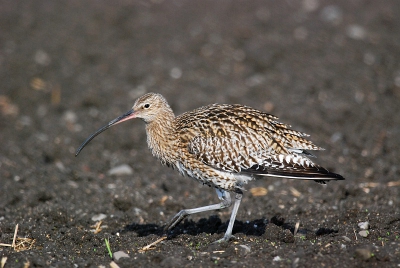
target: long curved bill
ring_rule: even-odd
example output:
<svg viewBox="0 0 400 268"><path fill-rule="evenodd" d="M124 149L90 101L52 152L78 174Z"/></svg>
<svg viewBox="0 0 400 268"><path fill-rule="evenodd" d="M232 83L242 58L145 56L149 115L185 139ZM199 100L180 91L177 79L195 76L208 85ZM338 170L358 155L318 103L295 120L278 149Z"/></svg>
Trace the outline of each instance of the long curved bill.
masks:
<svg viewBox="0 0 400 268"><path fill-rule="evenodd" d="M131 110L129 111L115 119L111 121L106 125L97 130L97 131L89 136L80 146L77 150L75 154L75 156L79 156L78 155L87 144L98 135L112 126L136 117L134 110Z"/></svg>

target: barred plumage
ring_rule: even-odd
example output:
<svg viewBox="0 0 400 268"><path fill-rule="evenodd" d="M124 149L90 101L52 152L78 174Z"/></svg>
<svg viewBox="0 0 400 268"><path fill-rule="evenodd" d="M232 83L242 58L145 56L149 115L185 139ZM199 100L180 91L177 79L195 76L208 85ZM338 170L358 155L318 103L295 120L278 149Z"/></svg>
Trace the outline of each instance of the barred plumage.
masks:
<svg viewBox="0 0 400 268"><path fill-rule="evenodd" d="M224 237L219 241L226 241L231 238L233 225L245 185L251 180L267 176L312 180L322 183L329 180L344 180L342 176L331 172L311 161L307 150L324 150L305 138L307 134L291 129L289 125L278 122L278 118L274 116L243 105L213 104L199 108L176 117L165 99L160 94L148 93L137 100L130 111L113 120L93 134L77 150L76 155L96 136L113 125L134 118L140 118L145 121L148 145L153 155L160 159L162 163L174 168L183 174L193 178L204 184L215 187L221 202L214 205L192 209L183 210L177 214L167 226L168 230L172 228L188 215L200 212L228 207L233 203L228 192L235 192L234 207L228 227Z"/></svg>

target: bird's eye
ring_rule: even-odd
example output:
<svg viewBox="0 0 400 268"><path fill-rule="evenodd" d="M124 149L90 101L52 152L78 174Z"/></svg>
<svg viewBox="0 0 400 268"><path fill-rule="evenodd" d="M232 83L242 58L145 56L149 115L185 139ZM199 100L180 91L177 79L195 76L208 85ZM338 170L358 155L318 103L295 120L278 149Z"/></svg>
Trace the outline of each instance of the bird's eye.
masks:
<svg viewBox="0 0 400 268"><path fill-rule="evenodd" d="M148 103L144 105L144 109L145 107L146 109L150 107L150 103L149 105Z"/></svg>

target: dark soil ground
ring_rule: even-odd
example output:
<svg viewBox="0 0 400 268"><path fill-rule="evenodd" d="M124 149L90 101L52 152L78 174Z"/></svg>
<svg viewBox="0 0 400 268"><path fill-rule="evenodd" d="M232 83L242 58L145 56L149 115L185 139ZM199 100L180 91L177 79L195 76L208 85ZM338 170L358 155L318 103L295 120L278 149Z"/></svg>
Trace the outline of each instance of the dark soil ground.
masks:
<svg viewBox="0 0 400 268"><path fill-rule="evenodd" d="M111 260L104 241L108 238L112 252L123 252L130 256L113 260L119 267L198 267L221 266L246 267L400 267L400 261L400 29L400 4L397 0L383 1L344 0L338 1L305 0L301 1L88 1L30 1L4 0L0 5L0 243L12 244L15 226L19 225L17 247L0 246L0 258L5 267L109 267ZM147 148L144 125L140 120L122 124L100 135L75 159L74 152L83 140L100 126L130 109L136 97L151 91L163 93L177 114L211 103L243 103L279 116L280 120L310 134L313 141L327 150L319 152L316 162L347 178L324 186L311 182L269 178L248 184L234 229L236 239L225 244L210 244L223 236L231 212L227 210L195 215L179 225L168 238L144 253L141 248L160 238L164 224L180 210L216 203L218 199L213 189L199 184L162 165L152 157ZM131 168L113 176L109 171L126 164ZM369 227L364 233L358 224L368 222ZM96 234L94 225L101 220L100 228Z"/></svg>

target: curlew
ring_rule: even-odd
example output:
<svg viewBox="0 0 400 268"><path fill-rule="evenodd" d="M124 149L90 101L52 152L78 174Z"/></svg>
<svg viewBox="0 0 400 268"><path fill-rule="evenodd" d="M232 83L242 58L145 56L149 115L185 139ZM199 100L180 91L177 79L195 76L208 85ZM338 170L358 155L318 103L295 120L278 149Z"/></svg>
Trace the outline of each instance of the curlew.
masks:
<svg viewBox="0 0 400 268"><path fill-rule="evenodd" d="M110 122L88 137L76 151L76 157L86 145L99 134L112 126L131 119L140 118L146 123L147 142L152 154L158 158L164 164L177 170L182 174L195 179L199 182L215 188L220 202L216 204L190 209L185 209L176 214L166 226L166 230L170 230L187 216L196 213L227 208L233 205L229 223L224 236L218 242L227 241L232 238L232 230L239 206L242 198L244 187L249 181L269 176L293 179L312 180L323 184L327 181L344 179L341 175L333 173L311 161L309 150L323 150L305 138L307 134L291 129L289 125L278 122L275 116L243 105L215 104L202 107L176 116L162 95L154 93L147 93L136 100L131 110ZM234 193L234 200L231 199L230 193Z"/></svg>

